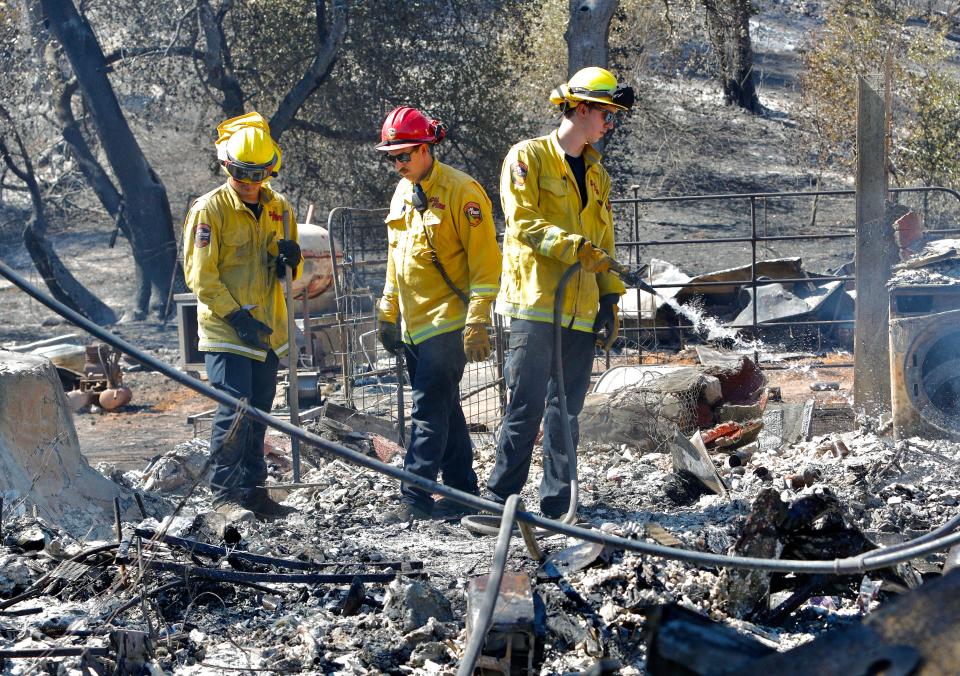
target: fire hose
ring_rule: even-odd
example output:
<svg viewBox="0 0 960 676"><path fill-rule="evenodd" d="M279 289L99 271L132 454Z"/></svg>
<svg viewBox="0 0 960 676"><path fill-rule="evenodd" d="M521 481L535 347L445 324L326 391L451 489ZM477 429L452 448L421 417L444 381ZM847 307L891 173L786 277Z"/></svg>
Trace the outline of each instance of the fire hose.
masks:
<svg viewBox="0 0 960 676"><path fill-rule="evenodd" d="M572 276L580 270L581 264L576 262L564 271L557 285L554 301L553 316L553 375L557 389L563 445L568 464L568 474L570 478L570 497L567 511L560 521L566 524L575 524L579 500L579 486L577 465L576 446L573 439L565 392L562 352L562 311L566 288ZM463 526L474 533L495 535L499 532L493 522L496 518L482 515L465 516L461 521ZM658 295L655 289L644 282L638 272L632 272L626 266L615 262L611 267L611 271L619 275L624 282L654 295ZM531 555L536 555L531 548Z"/></svg>
<svg viewBox="0 0 960 676"><path fill-rule="evenodd" d="M0 261L0 275L42 304L92 335L120 350L146 366L220 404L230 407L249 419L268 426L354 464L383 474L396 480L454 500L471 508L499 515L504 513L504 505L442 485L303 430L215 389L136 348L38 289L4 263ZM731 567L781 573L817 573L839 575L860 574L944 550L960 542L960 532L949 532L919 543L915 540L906 541L895 551L874 551L848 558L827 560L774 559L716 554L650 543L571 525L519 510L515 519L570 537L650 556L680 561L703 567ZM945 523L938 531L955 530L960 520L955 518Z"/></svg>

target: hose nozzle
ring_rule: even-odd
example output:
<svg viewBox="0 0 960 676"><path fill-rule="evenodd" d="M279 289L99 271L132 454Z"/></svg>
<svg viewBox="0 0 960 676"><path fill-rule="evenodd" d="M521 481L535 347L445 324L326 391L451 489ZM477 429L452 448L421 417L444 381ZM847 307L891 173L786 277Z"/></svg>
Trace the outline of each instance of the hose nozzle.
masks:
<svg viewBox="0 0 960 676"><path fill-rule="evenodd" d="M627 286L639 289L654 295L658 295L656 290L644 281L642 277L645 266L632 270L627 266L618 262L614 262L610 267L610 271L618 275L624 282Z"/></svg>

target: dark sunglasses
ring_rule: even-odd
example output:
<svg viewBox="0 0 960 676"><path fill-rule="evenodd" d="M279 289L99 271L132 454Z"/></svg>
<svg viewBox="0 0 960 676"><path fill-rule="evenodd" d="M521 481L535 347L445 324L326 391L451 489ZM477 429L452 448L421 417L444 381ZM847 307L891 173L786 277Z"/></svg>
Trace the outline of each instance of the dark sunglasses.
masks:
<svg viewBox="0 0 960 676"><path fill-rule="evenodd" d="M597 106L590 106L601 112L603 116L604 125L614 123L618 120L616 113L605 109L600 108Z"/></svg>
<svg viewBox="0 0 960 676"><path fill-rule="evenodd" d="M238 165L231 162L226 162L225 167L229 175L237 181L256 183L262 182L273 175L272 167L249 168Z"/></svg>
<svg viewBox="0 0 960 676"><path fill-rule="evenodd" d="M393 164L397 161L404 163L408 163L412 158L411 152L403 152L395 155L392 155L388 153L384 153L381 159L385 162L389 164Z"/></svg>

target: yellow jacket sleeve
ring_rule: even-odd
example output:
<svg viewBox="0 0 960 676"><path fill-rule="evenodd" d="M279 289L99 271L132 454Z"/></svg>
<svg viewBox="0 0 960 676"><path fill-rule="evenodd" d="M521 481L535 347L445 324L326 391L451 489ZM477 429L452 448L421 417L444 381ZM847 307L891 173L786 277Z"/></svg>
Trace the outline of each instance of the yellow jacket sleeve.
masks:
<svg viewBox="0 0 960 676"><path fill-rule="evenodd" d="M237 310L240 306L221 280L218 261L222 239L221 234L223 223L221 214L215 210L207 208L206 202L194 204L187 216L184 224L183 239L185 280L188 287L196 294L199 301L208 307L213 314L222 318Z"/></svg>
<svg viewBox="0 0 960 676"><path fill-rule="evenodd" d="M539 182L540 157L521 146L513 147L505 159L501 173L501 200L508 229L511 236L543 255L570 265L575 262L577 249L584 239L581 235L572 234L548 221L539 208L542 199L554 199L551 194L541 194Z"/></svg>
<svg viewBox="0 0 960 676"><path fill-rule="evenodd" d="M492 216L492 203L483 188L476 182L466 184L461 194L460 207L454 215L458 234L467 258L467 264L469 275L468 305L466 323L490 324L491 320L490 308L498 293L502 258L496 239L496 231Z"/></svg>

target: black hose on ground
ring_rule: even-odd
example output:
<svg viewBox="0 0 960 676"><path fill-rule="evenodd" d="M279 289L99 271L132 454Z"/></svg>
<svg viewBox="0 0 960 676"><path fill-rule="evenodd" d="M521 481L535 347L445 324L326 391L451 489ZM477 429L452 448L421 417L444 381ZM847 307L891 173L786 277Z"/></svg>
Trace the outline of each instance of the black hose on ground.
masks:
<svg viewBox="0 0 960 676"><path fill-rule="evenodd" d="M446 486L387 464L346 447L324 439L250 406L187 375L132 346L41 291L0 260L0 275L47 307L89 333L169 378L219 403L232 408L248 418L306 442L352 463L455 501L471 508L496 514L503 514L503 505ZM638 553L709 567L731 567L781 573L818 573L840 575L859 574L944 550L960 542L960 533L955 532L918 545L913 539L901 544L902 549L886 557L883 550L843 559L821 560L772 559L723 555L671 547L625 538L556 521L524 511L517 511L516 519L569 537ZM11 604L9 600L0 604L5 607Z"/></svg>
<svg viewBox="0 0 960 676"><path fill-rule="evenodd" d="M457 676L471 676L474 672L475 667L490 627L506 564L511 536L519 502L519 496L515 494L508 497L505 503L500 525L500 530L487 580L487 587L473 624L472 633L457 672Z"/></svg>

